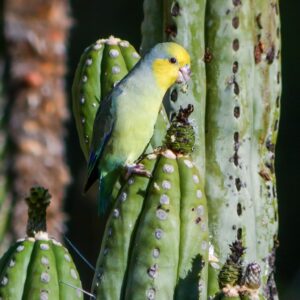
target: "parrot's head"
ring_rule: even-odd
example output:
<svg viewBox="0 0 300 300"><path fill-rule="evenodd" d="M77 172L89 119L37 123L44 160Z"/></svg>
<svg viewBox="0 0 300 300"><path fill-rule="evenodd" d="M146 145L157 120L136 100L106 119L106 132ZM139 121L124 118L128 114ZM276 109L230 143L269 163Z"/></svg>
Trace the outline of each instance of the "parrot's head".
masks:
<svg viewBox="0 0 300 300"><path fill-rule="evenodd" d="M157 82L160 87L166 90L167 89L176 82L185 84L190 78L191 73L190 64L190 57L187 51L183 47L178 44L171 42L167 42L165 43L161 43L152 48L148 54L150 60L152 65L152 69Z"/></svg>

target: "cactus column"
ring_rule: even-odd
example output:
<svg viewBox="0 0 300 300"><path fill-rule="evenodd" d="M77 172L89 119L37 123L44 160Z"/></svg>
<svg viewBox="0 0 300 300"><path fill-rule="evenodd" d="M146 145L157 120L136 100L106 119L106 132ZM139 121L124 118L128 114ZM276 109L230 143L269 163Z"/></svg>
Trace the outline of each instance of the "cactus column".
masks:
<svg viewBox="0 0 300 300"><path fill-rule="evenodd" d="M205 100L206 90L204 57L205 55L204 32L205 8L206 0L198 0L194 1L184 0L173 1L169 0L165 1L160 1L144 0L144 13L145 17L142 26L142 43L141 48L143 53L153 46L157 43L165 41L173 41L179 43L187 49L191 57L192 79L189 84L189 88L185 94L179 92L179 88L175 87L170 91L165 102L166 109L170 117L178 110L180 106L194 105L195 111L193 115L192 120L196 133L196 139L195 148L192 154L193 159L204 177L205 167L205 156L204 152L205 145L204 132Z"/></svg>
<svg viewBox="0 0 300 300"><path fill-rule="evenodd" d="M276 296L266 292L266 283L273 273L270 263L274 257L273 249L277 231L277 208L274 176L272 172L274 157L274 146L278 122L278 105L280 93L280 84L279 59L274 60L279 54L279 33L277 7L275 1L257 1L247 2L238 0L228 1L213 0L208 3L206 19L206 29L207 45L212 53L212 59L207 65L207 84L208 88L206 126L207 136L206 144L207 148L206 154L207 164L206 189L209 206L210 227L212 238L212 266L217 267L215 261L219 260L223 265L229 250L228 245L238 239L246 249L243 261L258 263L262 272L263 283L258 295L272 300ZM210 292L212 296L217 288L211 275L218 273L211 267Z"/></svg>

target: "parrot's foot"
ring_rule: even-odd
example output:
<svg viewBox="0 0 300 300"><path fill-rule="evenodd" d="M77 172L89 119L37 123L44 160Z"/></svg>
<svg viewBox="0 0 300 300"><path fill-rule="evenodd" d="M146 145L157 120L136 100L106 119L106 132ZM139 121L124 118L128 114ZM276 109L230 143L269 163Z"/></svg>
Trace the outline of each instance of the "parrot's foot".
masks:
<svg viewBox="0 0 300 300"><path fill-rule="evenodd" d="M126 181L132 174L136 174L142 176L149 177L149 178L153 175L147 170L146 170L143 164L135 164L131 165L126 165L126 169L127 169L125 176Z"/></svg>

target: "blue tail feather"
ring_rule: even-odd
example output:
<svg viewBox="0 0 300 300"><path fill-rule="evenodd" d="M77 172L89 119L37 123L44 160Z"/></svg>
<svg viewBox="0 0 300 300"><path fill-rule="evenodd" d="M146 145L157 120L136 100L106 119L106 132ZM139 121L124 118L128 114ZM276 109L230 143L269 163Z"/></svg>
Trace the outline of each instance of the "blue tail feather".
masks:
<svg viewBox="0 0 300 300"><path fill-rule="evenodd" d="M104 215L106 213L112 202L112 195L113 189L117 181L119 172L113 171L114 172L110 172L103 176L101 173L100 178L98 197L98 210L100 215Z"/></svg>

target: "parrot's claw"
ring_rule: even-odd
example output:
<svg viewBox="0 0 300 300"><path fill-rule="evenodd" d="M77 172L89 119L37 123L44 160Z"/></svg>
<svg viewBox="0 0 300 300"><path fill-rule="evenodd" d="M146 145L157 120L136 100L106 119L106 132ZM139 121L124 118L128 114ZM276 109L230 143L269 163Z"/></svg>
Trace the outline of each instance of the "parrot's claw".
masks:
<svg viewBox="0 0 300 300"><path fill-rule="evenodd" d="M142 176L144 176L149 178L153 175L147 170L146 170L144 165L142 164L135 164L131 165L127 165L126 168L127 170L125 176L126 181L132 174L136 174Z"/></svg>

